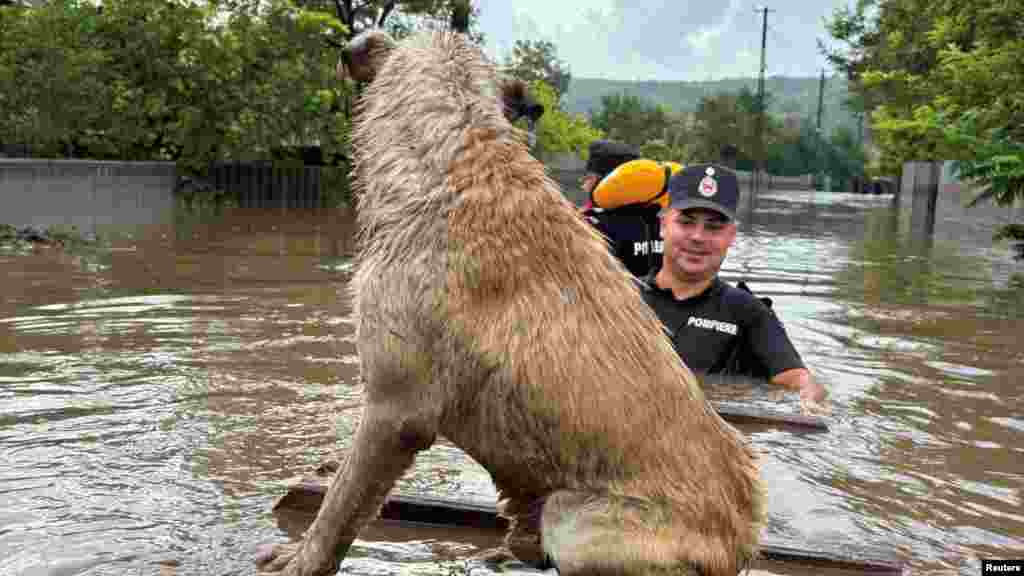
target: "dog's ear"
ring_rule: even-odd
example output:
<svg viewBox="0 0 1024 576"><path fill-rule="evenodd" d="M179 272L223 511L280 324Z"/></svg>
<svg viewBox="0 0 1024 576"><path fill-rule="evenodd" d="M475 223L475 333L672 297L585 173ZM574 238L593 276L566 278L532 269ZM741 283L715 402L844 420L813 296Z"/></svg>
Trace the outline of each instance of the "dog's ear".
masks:
<svg viewBox="0 0 1024 576"><path fill-rule="evenodd" d="M369 82L373 80L377 72L396 43L387 33L377 30L371 30L361 34L352 40L348 44L342 51L340 61L337 68L338 79L343 79L346 75L359 82Z"/></svg>
<svg viewBox="0 0 1024 576"><path fill-rule="evenodd" d="M501 82L501 95L505 116L510 122L514 122L520 118L527 118L532 126L544 113L544 106L538 102L530 95L526 83L517 79L506 79Z"/></svg>
<svg viewBox="0 0 1024 576"><path fill-rule="evenodd" d="M464 34L468 32L469 24L472 11L470 0L456 0L452 5L452 11L450 23L450 27L453 31Z"/></svg>

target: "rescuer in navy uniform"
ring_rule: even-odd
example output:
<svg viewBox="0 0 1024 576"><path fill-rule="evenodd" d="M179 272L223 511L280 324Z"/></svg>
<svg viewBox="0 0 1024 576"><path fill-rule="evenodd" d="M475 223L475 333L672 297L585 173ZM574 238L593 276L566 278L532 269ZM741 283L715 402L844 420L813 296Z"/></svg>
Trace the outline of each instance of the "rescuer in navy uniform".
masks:
<svg viewBox="0 0 1024 576"><path fill-rule="evenodd" d="M622 262L630 273L636 277L644 276L653 268L661 264L661 239L658 232L658 216L659 206L648 203L630 205L612 209L602 209L594 205L590 198L583 208L583 216L608 239L610 252ZM625 143L598 139L590 145L586 172L581 181L581 188L590 196L601 180L622 164L639 158L639 150Z"/></svg>
<svg viewBox="0 0 1024 576"><path fill-rule="evenodd" d="M799 391L803 412L829 412L826 389L813 378L789 339L782 324L767 304L746 290L729 285L718 277L719 270L737 234L735 217L740 191L735 173L723 166L712 164L688 166L675 174L669 182L670 205L660 212L660 231L664 251L662 265L640 280L643 296L661 320L679 355L692 371L699 374L737 373L763 379L789 390Z"/></svg>

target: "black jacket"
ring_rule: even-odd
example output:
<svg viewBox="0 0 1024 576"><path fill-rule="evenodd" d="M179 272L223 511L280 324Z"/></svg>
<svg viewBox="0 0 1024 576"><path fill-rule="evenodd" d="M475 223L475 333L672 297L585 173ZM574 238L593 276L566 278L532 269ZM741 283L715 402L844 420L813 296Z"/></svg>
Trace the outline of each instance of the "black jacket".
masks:
<svg viewBox="0 0 1024 576"><path fill-rule="evenodd" d="M656 205L631 205L609 210L591 208L584 213L589 222L608 239L610 252L624 263L631 274L637 277L645 276L652 270L661 266L663 249L658 214L660 207Z"/></svg>

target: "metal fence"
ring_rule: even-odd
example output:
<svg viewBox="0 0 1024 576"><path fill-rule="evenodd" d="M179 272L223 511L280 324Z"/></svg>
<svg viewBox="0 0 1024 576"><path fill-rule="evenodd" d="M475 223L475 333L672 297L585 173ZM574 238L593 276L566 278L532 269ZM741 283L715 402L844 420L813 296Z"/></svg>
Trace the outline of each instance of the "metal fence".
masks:
<svg viewBox="0 0 1024 576"><path fill-rule="evenodd" d="M276 166L265 163L251 163L234 162L211 164L207 183L215 189L223 191L236 201L239 207L297 209L307 209L327 207L340 198L347 198L348 190L347 172L344 168L315 166Z"/></svg>

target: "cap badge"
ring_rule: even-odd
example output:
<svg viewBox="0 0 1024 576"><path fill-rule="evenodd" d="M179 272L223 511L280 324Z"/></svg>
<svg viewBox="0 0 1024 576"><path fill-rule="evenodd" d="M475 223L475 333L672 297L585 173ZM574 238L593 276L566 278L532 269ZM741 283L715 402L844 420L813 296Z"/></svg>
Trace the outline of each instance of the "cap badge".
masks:
<svg viewBox="0 0 1024 576"><path fill-rule="evenodd" d="M705 197L713 197L717 192L718 188L717 181L709 174L702 179L699 184L699 193ZM709 168L708 171L712 171L714 169Z"/></svg>
<svg viewBox="0 0 1024 576"><path fill-rule="evenodd" d="M705 172L707 176L714 176L715 174L715 170L713 167L709 166L710 167L707 167Z"/></svg>

